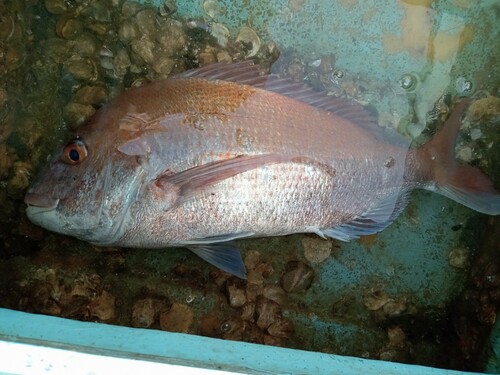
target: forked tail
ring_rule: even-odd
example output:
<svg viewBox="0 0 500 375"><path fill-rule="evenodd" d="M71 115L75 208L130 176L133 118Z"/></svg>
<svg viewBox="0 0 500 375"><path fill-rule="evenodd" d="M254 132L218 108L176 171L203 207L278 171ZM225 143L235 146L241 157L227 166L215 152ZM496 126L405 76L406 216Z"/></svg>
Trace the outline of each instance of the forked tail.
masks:
<svg viewBox="0 0 500 375"><path fill-rule="evenodd" d="M425 188L439 193L476 211L490 215L500 215L500 193L495 188L492 181L482 172L478 168L468 165L461 164L455 159L454 150L456 137L460 128L460 117L469 101L463 99L456 107L440 131L427 143L422 146L417 152L420 164L433 178L434 184Z"/></svg>

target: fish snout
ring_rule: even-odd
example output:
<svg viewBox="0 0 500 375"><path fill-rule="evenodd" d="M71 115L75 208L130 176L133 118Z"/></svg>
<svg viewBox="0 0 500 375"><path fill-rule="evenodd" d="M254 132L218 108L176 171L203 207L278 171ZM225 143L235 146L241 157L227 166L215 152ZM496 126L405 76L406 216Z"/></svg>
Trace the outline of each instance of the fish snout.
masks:
<svg viewBox="0 0 500 375"><path fill-rule="evenodd" d="M24 201L27 205L47 209L52 209L56 208L59 202L59 199L51 197L45 194L32 193L28 191L24 197Z"/></svg>

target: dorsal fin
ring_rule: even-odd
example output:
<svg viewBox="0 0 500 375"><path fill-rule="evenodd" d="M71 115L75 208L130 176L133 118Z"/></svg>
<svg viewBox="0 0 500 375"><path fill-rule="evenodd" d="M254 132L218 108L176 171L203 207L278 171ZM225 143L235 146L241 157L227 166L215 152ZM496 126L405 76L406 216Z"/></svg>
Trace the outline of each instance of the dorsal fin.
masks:
<svg viewBox="0 0 500 375"><path fill-rule="evenodd" d="M265 84L268 78L268 75L261 71L259 65L254 64L253 60L248 60L235 63L228 63L222 62L211 64L175 75L171 78L203 78L211 80L220 80L242 84L248 85L261 88L265 88Z"/></svg>
<svg viewBox="0 0 500 375"><path fill-rule="evenodd" d="M380 129L373 115L360 105L352 101L330 95L325 92L316 91L302 82L294 82L286 78L281 78L274 74L266 74L262 72L259 66L250 60L234 63L226 63L222 62L208 65L195 69L184 72L173 77L174 79L197 78L203 78L211 80L220 80L248 85L276 93L302 102L344 118L379 135Z"/></svg>
<svg viewBox="0 0 500 375"><path fill-rule="evenodd" d="M360 105L352 101L331 95L329 95L324 91L317 91L303 83L296 83L284 78L280 78L275 75L269 75L264 88L268 90L294 99L310 105L316 108L322 109L347 119L359 125L372 130L379 128L373 115Z"/></svg>

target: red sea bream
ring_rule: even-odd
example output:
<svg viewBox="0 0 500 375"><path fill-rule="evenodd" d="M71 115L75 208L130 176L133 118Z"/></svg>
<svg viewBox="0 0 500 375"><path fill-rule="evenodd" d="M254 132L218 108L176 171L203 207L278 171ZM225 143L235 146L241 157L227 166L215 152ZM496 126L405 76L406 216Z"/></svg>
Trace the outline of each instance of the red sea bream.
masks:
<svg viewBox="0 0 500 375"><path fill-rule="evenodd" d="M240 277L244 277L245 271L239 252L231 241L238 238L287 235L292 233L307 232L346 241L383 230L401 213L407 203L409 192L416 188L433 190L478 211L492 215L500 215L500 196L489 179L476 168L460 164L454 160L453 147L465 101L460 102L440 132L429 142L417 150L409 149L408 142L387 138L365 110L346 101L319 93L301 85L259 74L258 67L249 62L228 65L216 64L137 88L132 88L98 111L92 119L78 130L73 140L56 153L50 165L40 173L26 194L27 215L36 225L98 245L149 248L176 246L187 247L209 262Z"/></svg>

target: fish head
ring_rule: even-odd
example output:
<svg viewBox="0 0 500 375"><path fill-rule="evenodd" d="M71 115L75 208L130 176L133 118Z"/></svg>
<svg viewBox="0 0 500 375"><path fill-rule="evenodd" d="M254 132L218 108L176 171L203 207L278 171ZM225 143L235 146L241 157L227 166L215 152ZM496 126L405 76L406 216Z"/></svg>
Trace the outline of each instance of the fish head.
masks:
<svg viewBox="0 0 500 375"><path fill-rule="evenodd" d="M96 244L112 244L121 233L123 224L135 195L130 192L137 187L134 183L138 170L137 166L128 169L113 144L115 138L104 130L102 126L98 127L91 125L79 130L78 135L55 153L51 161L38 175L29 188L24 199L27 206L27 216L33 223L51 231L71 236Z"/></svg>

